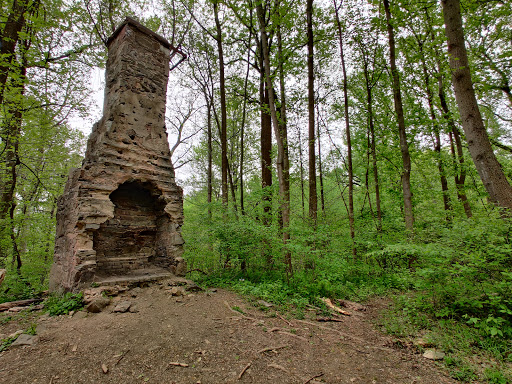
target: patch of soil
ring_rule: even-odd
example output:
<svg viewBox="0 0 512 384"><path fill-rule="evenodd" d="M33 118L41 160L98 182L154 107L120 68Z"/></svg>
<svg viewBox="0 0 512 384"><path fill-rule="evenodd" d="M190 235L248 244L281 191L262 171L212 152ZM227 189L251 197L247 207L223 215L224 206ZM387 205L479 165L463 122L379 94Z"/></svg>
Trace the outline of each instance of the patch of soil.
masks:
<svg viewBox="0 0 512 384"><path fill-rule="evenodd" d="M352 311L354 315L341 317L339 322L319 322L313 319L286 319L275 312L273 308L265 308L229 291L219 290L174 297L166 284L126 291L114 299L110 306L98 314L79 312L75 315L50 318L44 315L38 318L38 341L34 346L14 347L0 353L0 383L43 383L47 384L112 383L198 384L245 383L297 383L301 384L336 383L456 383L441 372L434 362L427 360L412 349L399 349L391 338L378 332L372 322L377 310L372 304L366 312ZM129 300L138 312L114 313L115 304ZM12 321L0 327L0 333L8 334L17 327Z"/></svg>

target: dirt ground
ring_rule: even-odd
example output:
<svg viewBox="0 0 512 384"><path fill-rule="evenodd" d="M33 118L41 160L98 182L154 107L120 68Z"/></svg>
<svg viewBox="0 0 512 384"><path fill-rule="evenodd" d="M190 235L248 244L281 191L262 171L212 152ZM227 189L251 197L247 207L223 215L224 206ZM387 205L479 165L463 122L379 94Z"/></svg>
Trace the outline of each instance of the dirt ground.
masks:
<svg viewBox="0 0 512 384"><path fill-rule="evenodd" d="M353 316L343 316L339 322L320 322L312 311L302 320L279 315L273 307L269 308L231 292L219 289L172 297L169 285L162 283L144 288L137 288L124 292L112 300L112 304L100 313L94 314L81 311L71 316L49 317L45 315L37 316L22 323L18 319L0 326L0 334L9 334L30 325L30 321L37 321L37 342L32 346L12 347L0 354L0 383L43 383L47 384L110 383L214 384L229 383L298 383L302 384L313 383L454 383L434 362L426 359L415 349L402 349L395 345L392 338L379 332L374 324L381 305L377 303L368 305L365 311L349 310ZM135 312L112 313L115 303L129 300Z"/></svg>

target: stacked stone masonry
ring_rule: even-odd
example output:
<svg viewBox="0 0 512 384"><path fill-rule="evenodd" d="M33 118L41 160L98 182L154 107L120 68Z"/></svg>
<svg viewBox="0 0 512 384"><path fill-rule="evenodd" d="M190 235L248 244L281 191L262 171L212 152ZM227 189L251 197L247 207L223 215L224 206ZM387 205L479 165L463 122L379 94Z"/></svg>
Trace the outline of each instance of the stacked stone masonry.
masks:
<svg viewBox="0 0 512 384"><path fill-rule="evenodd" d="M128 17L108 41L105 99L102 119L93 126L82 167L72 171L63 194L58 203L57 228L54 261L50 278L50 290L76 290L100 277L124 275L151 268L161 268L173 272L182 269L183 240L181 236L183 216L182 189L176 185L164 121L167 83L169 70L170 44L163 38Z"/></svg>

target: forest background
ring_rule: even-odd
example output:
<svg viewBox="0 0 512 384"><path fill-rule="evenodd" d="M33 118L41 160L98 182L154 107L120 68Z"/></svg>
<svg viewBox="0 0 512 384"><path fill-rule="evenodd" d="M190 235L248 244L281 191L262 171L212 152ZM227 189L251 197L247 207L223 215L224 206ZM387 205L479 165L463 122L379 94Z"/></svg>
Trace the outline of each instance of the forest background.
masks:
<svg viewBox="0 0 512 384"><path fill-rule="evenodd" d="M71 168L80 166L89 126L79 126L95 109L90 77L105 65L107 38L128 14L159 33L189 57L173 68L168 93L167 123L173 160L180 184L185 188L185 254L192 277L205 284L224 285L292 309L299 317L307 305L321 305L319 297L365 300L377 296L392 298L389 312L382 319L383 328L401 338L420 335L450 354L443 360L456 379L509 383L512 354L511 188L508 181L512 175L512 3L498 0L332 0L266 0L171 0L128 2L124 0L6 0L1 2L0 98L0 267L9 269L0 291L0 302L32 297L46 289L53 254L56 204ZM467 357L479 355L479 364Z"/></svg>

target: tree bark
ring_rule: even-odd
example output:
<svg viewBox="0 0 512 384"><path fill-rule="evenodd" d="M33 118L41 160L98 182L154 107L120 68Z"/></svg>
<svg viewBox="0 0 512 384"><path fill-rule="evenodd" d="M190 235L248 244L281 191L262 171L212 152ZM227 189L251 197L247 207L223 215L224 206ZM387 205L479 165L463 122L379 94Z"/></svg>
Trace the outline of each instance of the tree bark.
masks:
<svg viewBox="0 0 512 384"><path fill-rule="evenodd" d="M312 16L313 0L307 0L306 6L307 26L307 45L308 53L307 57L308 77L308 132L309 166L309 215L314 224L316 224L317 218L317 194L316 177L315 134L315 117L314 82L314 46L313 35Z"/></svg>
<svg viewBox="0 0 512 384"><path fill-rule="evenodd" d="M324 219L326 214L325 208L324 185L323 175L322 158L321 142L320 125L319 117L316 124L317 128L316 132L318 144L318 168L319 172L320 192L321 208ZM318 105L318 103L316 107L317 111L317 116L320 116Z"/></svg>
<svg viewBox="0 0 512 384"><path fill-rule="evenodd" d="M377 230L379 233L382 229L382 217L379 180L376 150L376 143L374 123L373 112L373 96L372 89L376 82L373 77L370 79L368 64L368 57L370 56L364 48L363 44L360 43L361 52L363 56L363 72L365 80L366 95L368 119L368 125L370 140L370 144L372 160L372 166L375 191L375 200L377 219Z"/></svg>
<svg viewBox="0 0 512 384"><path fill-rule="evenodd" d="M247 68L246 75L244 81L244 97L242 113L242 117L240 137L240 168L239 172L240 182L240 206L241 214L245 216L244 197L244 152L245 154L244 145L244 140L246 119L247 109L247 96L248 81L250 69L250 50L248 50L247 61ZM253 40L252 39L252 29L249 36L249 41Z"/></svg>
<svg viewBox="0 0 512 384"><path fill-rule="evenodd" d="M492 149L479 109L473 86L465 44L459 0L442 0L444 21L452 72L452 81L465 135L468 142L468 148L481 179L489 195L489 200L499 207L507 210L506 215L510 215L510 209L512 209L512 189Z"/></svg>
<svg viewBox="0 0 512 384"><path fill-rule="evenodd" d="M434 137L434 151L436 154L440 180L443 199L444 209L446 212L446 220L450 222L452 218L451 213L452 208L449 196L448 186L441 150L441 142L439 126L434 110L433 93L430 86L430 78L423 50L423 43L417 36L417 41L419 48L423 73L423 77L427 99Z"/></svg>
<svg viewBox="0 0 512 384"><path fill-rule="evenodd" d="M261 183L263 191L263 216L262 220L263 224L267 226L271 225L272 219L272 195L270 187L272 186L272 173L271 169L272 165L271 153L272 149L272 125L271 116L269 112L269 98L268 89L265 80L265 75L263 59L263 53L261 47L260 58L260 114L261 132L260 137L261 159Z"/></svg>
<svg viewBox="0 0 512 384"><path fill-rule="evenodd" d="M225 209L227 209L228 203L228 170L227 147L227 114L226 101L225 78L225 70L223 48L222 33L220 21L219 19L218 0L214 0L213 3L216 28L216 38L218 50L219 60L220 86L221 121L221 130L220 134L221 148L221 176L222 202Z"/></svg>
<svg viewBox="0 0 512 384"><path fill-rule="evenodd" d="M213 159L212 134L212 99L211 101L205 93L207 108L207 135L208 157L207 180L207 190L208 212L208 217L211 222L212 216L212 209L211 205L212 201L212 193L213 189L212 184L212 177Z"/></svg>
<svg viewBox="0 0 512 384"><path fill-rule="evenodd" d="M459 130L456 126L446 101L446 97L444 89L444 78L441 69L440 63L438 60L438 68L439 76L438 80L439 88L439 94L438 94L443 112L444 118L447 122L450 132L449 136L455 173L454 177L457 193L457 197L462 204L466 215L468 218L472 218L472 211L465 192L465 184L466 172L465 163L462 144Z"/></svg>
<svg viewBox="0 0 512 384"><path fill-rule="evenodd" d="M269 106L271 114L272 125L278 148L277 165L277 171L279 183L280 209L283 220L283 243L286 245L289 239L290 204L289 195L289 189L287 190L288 183L286 179L287 148L286 143L282 138L276 108L275 97L272 84L270 69L270 54L268 44L268 39L265 27L265 14L261 3L257 3L257 9L262 45L262 50L264 61L265 78L269 96ZM290 275L293 273L290 251L285 251L285 263L287 274Z"/></svg>
<svg viewBox="0 0 512 384"><path fill-rule="evenodd" d="M396 53L394 31L392 24L389 0L383 0L386 16L390 53L390 62L393 84L394 106L397 117L400 143L400 148L402 157L403 169L401 179L402 183L404 206L404 216L406 229L412 232L414 223L411 184L410 186L411 163L404 117L403 107L400 86L399 73L396 66Z"/></svg>
<svg viewBox="0 0 512 384"><path fill-rule="evenodd" d="M348 182L348 210L350 233L352 244L352 253L355 257L357 253L355 243L355 230L354 211L353 192L354 188L353 177L352 151L349 112L348 86L343 43L343 38L339 16L339 9L336 3L336 0L333 0L335 11L339 42L343 77L344 110L345 124L345 131L347 146L347 160Z"/></svg>

